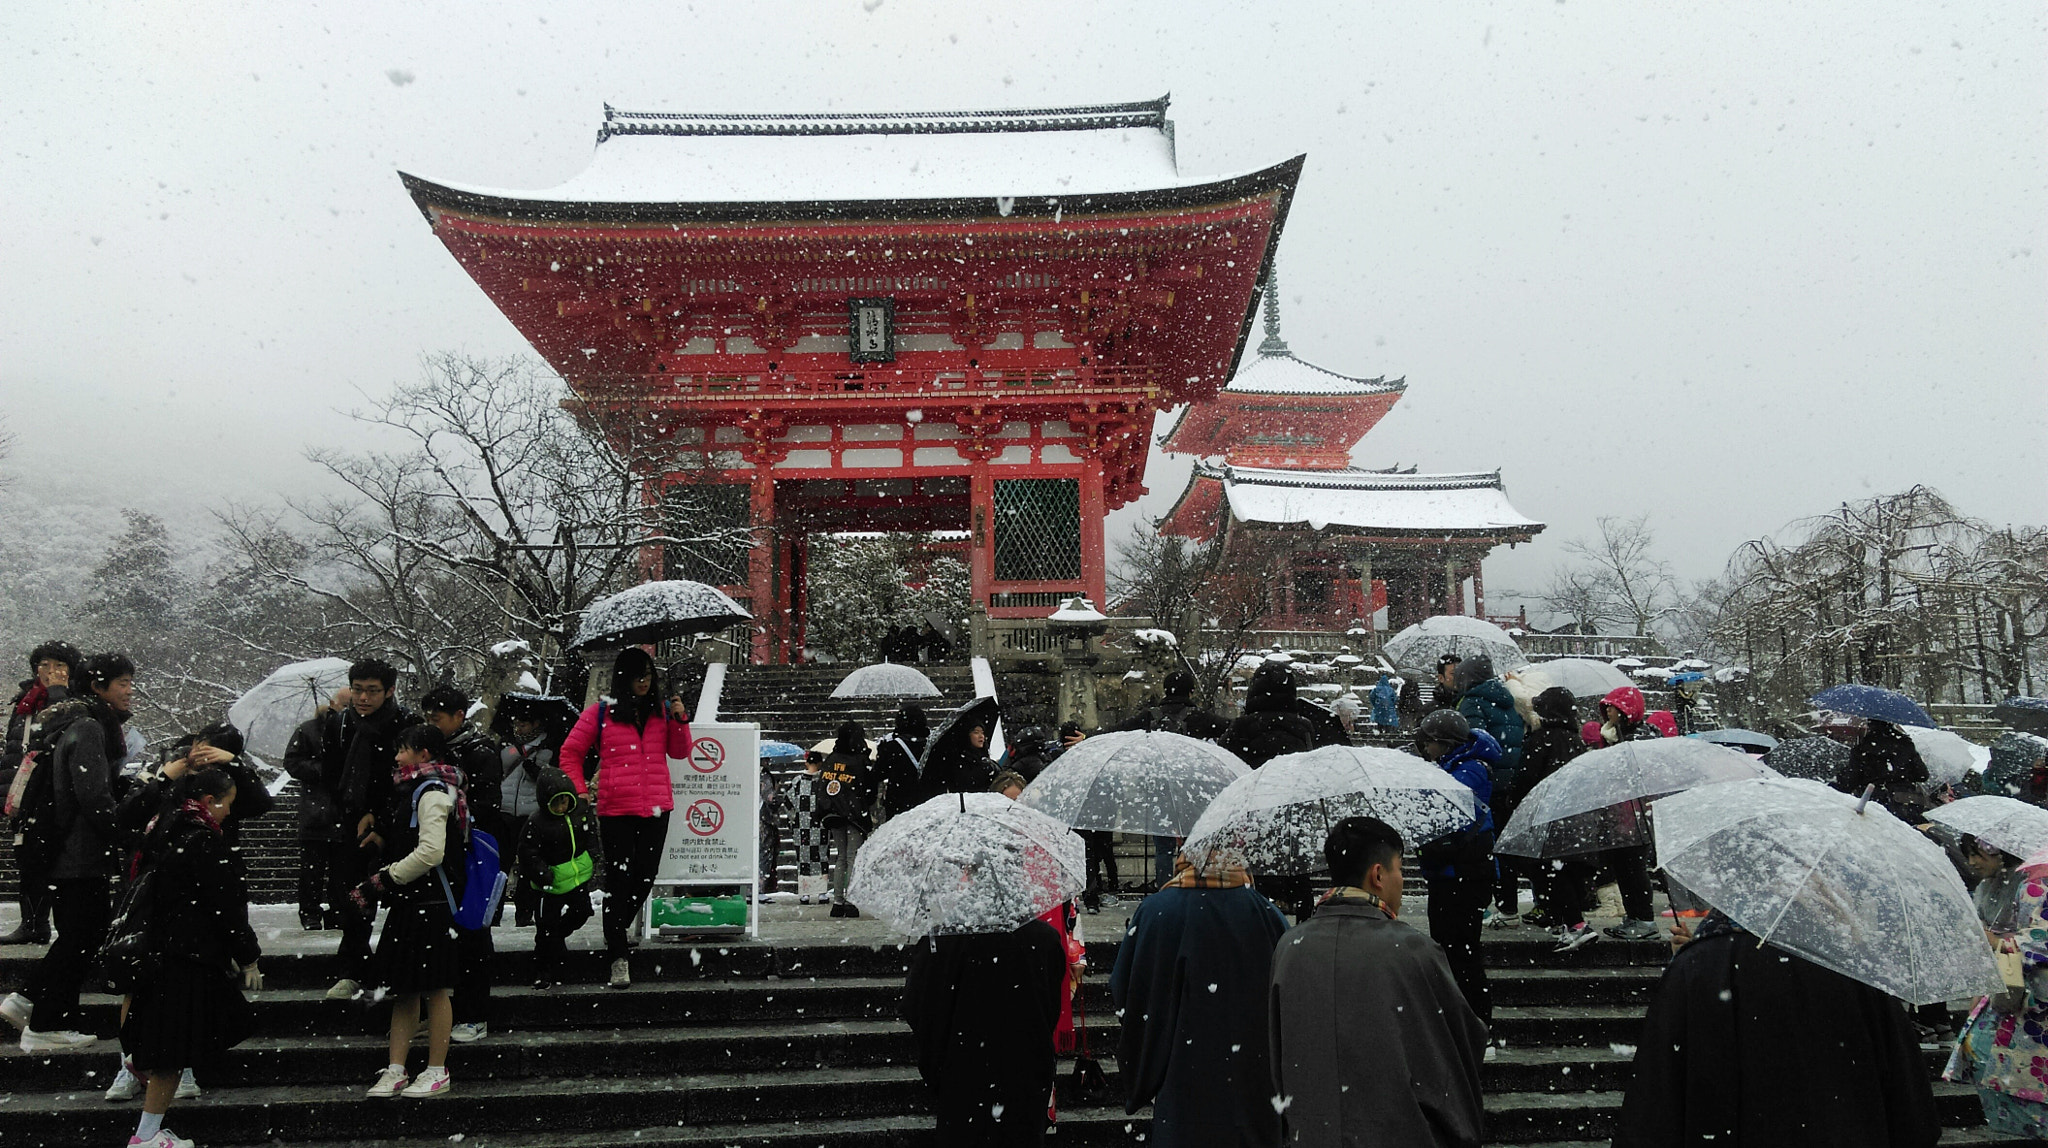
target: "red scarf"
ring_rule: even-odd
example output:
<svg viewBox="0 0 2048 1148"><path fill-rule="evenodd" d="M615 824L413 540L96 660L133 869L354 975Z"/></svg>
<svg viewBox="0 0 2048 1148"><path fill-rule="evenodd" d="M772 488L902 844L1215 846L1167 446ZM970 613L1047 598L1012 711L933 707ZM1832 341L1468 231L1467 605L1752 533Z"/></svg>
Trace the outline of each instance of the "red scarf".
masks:
<svg viewBox="0 0 2048 1148"><path fill-rule="evenodd" d="M48 689L39 682L23 694L16 704L15 711L16 715L31 715L43 708L48 703Z"/></svg>
<svg viewBox="0 0 2048 1148"><path fill-rule="evenodd" d="M217 835L223 835L223 828L204 803L196 799L188 798L181 804L179 812L190 815L193 819Z"/></svg>
<svg viewBox="0 0 2048 1148"><path fill-rule="evenodd" d="M435 781L445 784L454 801L451 819L460 833L460 840L467 841L470 829L470 817L466 799L462 774L458 769L444 762L431 760L412 766L399 766L395 774L395 782L406 787L422 781Z"/></svg>

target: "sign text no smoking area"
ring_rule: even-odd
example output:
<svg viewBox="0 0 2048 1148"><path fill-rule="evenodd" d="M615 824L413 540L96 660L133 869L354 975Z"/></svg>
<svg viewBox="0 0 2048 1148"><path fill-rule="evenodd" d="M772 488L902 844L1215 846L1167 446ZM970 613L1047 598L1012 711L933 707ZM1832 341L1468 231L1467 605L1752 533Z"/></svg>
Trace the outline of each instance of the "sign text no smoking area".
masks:
<svg viewBox="0 0 2048 1148"><path fill-rule="evenodd" d="M703 723L691 726L695 744L689 759L669 758L674 804L656 877L656 888L646 910L649 935L694 935L743 932L758 936L759 872L759 727L753 724ZM752 895L740 904L741 893Z"/></svg>

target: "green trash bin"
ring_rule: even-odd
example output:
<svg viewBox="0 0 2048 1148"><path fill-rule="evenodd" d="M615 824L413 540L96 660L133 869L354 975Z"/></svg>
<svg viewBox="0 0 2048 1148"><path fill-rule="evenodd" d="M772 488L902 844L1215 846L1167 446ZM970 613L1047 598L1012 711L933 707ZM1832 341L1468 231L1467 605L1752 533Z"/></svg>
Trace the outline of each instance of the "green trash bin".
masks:
<svg viewBox="0 0 2048 1148"><path fill-rule="evenodd" d="M748 922L748 904L743 896L682 895L678 896L658 896L651 899L653 924L656 929L719 930L745 929Z"/></svg>

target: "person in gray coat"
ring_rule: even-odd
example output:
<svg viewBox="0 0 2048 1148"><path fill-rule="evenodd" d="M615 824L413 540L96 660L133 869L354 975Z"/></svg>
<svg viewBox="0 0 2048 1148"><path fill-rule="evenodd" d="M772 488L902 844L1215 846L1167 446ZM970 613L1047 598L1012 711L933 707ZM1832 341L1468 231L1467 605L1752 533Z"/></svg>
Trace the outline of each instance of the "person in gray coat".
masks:
<svg viewBox="0 0 2048 1148"><path fill-rule="evenodd" d="M1400 921L1403 844L1398 833L1379 819L1356 817L1340 821L1326 840L1325 853L1336 886L1321 899L1312 918L1282 936L1275 949L1268 1012L1274 1104L1281 1109L1285 1143L1317 1146L1388 1145L1466 1148L1480 1144L1484 1133L1480 1072L1489 1032L1466 1001L1438 944Z"/></svg>

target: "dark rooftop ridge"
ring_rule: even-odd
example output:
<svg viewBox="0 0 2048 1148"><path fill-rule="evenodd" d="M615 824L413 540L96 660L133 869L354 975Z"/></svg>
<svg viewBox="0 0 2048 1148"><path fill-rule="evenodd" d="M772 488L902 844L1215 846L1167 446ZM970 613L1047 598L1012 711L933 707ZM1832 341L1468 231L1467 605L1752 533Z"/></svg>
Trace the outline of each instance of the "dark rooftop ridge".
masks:
<svg viewBox="0 0 2048 1148"><path fill-rule="evenodd" d="M1151 101L1056 108L1017 109L953 112L888 112L754 113L709 114L621 111L607 104L598 142L625 135L716 136L814 136L884 134L960 134L1148 128L1171 131L1166 115L1170 94Z"/></svg>

